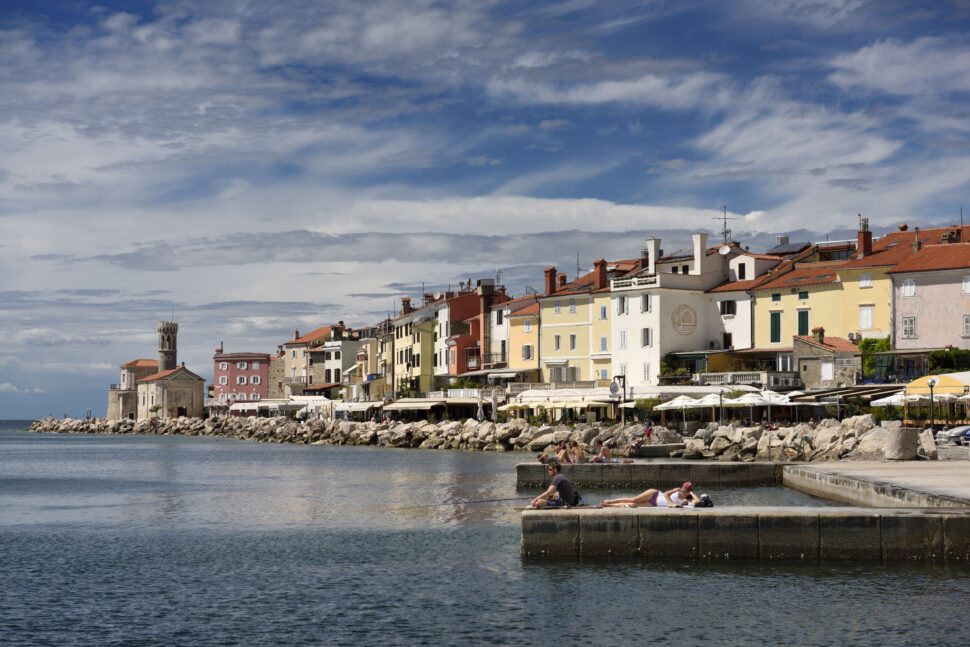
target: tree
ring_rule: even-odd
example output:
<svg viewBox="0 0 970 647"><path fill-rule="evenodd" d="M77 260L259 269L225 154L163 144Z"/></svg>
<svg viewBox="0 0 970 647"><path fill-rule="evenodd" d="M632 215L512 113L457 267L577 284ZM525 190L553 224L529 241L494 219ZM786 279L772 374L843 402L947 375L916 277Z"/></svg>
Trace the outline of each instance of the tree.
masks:
<svg viewBox="0 0 970 647"><path fill-rule="evenodd" d="M862 372L864 377L874 375L876 367L876 358L875 353L884 352L891 350L891 340L886 336L885 338L865 338L860 341L858 345L861 352L862 360Z"/></svg>

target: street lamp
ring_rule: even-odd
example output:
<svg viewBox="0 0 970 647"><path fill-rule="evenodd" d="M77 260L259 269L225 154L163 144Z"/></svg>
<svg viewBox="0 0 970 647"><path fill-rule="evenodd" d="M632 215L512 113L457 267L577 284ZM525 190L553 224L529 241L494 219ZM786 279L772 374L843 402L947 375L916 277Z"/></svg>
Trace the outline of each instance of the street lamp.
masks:
<svg viewBox="0 0 970 647"><path fill-rule="evenodd" d="M614 376L613 380L614 384L618 383L622 389L621 402L620 406L621 414L621 424L625 426L625 409L622 405L625 403L626 393L626 387L625 374Z"/></svg>
<svg viewBox="0 0 970 647"><path fill-rule="evenodd" d="M723 396L724 392L723 387L718 390L719 402L719 426L724 426Z"/></svg>
<svg viewBox="0 0 970 647"><path fill-rule="evenodd" d="M927 384L930 390L930 432L935 436L934 413L934 388L937 384L937 380L935 377L931 377L927 382Z"/></svg>

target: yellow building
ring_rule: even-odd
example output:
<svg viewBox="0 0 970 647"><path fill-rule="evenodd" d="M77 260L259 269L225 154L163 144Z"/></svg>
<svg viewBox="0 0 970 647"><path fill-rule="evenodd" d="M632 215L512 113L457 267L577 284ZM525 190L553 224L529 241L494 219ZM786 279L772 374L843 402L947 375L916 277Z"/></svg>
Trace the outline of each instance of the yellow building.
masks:
<svg viewBox="0 0 970 647"><path fill-rule="evenodd" d="M434 377L434 347L436 324L436 303L429 304L417 310L411 310L410 299L404 298L402 302L403 314L392 321L394 333L393 346L394 350L393 367L394 382L398 397L431 391Z"/></svg>
<svg viewBox="0 0 970 647"><path fill-rule="evenodd" d="M751 290L752 300L755 348L791 352L793 336L809 336L813 328L824 327L826 336L846 337L848 331L844 328L843 295L837 270L831 263L806 263Z"/></svg>
<svg viewBox="0 0 970 647"><path fill-rule="evenodd" d="M517 299L506 304L508 308L508 343L509 347L507 367L511 370L521 372L524 381L538 381L540 374L540 306L535 296Z"/></svg>
<svg viewBox="0 0 970 647"><path fill-rule="evenodd" d="M568 283L563 275L559 275L554 267L545 270L545 293L539 296L540 318L540 364L543 382L597 381L608 384L611 361L610 332L609 281L638 268L639 259L618 261L611 263L599 258L594 264L594 270Z"/></svg>

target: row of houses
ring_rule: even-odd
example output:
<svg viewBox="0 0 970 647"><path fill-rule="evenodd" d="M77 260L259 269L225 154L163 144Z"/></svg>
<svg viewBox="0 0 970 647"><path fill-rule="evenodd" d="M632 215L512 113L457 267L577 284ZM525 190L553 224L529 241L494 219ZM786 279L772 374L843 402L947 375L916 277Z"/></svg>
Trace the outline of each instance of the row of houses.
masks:
<svg viewBox="0 0 970 647"><path fill-rule="evenodd" d="M413 397L458 385L493 386L512 393L535 387L598 388L620 381L630 397L653 392L663 384L725 385L744 384L779 390L853 385L865 377L881 381L911 379L925 372L928 353L945 348L970 348L970 227L954 226L910 230L907 224L876 239L861 216L856 240L793 243L780 235L774 248L755 253L731 240L712 245L706 233L693 234L690 247L665 252L660 239L649 238L634 258L595 261L589 271L571 280L553 266L545 270L542 291L515 298L490 279L461 283L455 291L402 298L399 313L372 326L354 329L340 322L293 335L272 353L225 353L221 346L214 355L214 378L206 404L219 413L234 403L316 396L360 402ZM876 375L863 376L858 344L865 338L888 338L890 349L880 354Z"/></svg>

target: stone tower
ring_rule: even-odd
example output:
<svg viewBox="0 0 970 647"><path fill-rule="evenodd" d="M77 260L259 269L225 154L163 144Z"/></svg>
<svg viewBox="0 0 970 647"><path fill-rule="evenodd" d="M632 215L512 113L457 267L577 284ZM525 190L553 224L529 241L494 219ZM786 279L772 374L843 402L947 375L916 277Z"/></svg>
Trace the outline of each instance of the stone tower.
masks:
<svg viewBox="0 0 970 647"><path fill-rule="evenodd" d="M178 366L177 359L177 344L178 322L172 322L160 321L158 325L159 351L159 371L171 370Z"/></svg>

